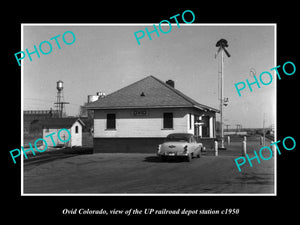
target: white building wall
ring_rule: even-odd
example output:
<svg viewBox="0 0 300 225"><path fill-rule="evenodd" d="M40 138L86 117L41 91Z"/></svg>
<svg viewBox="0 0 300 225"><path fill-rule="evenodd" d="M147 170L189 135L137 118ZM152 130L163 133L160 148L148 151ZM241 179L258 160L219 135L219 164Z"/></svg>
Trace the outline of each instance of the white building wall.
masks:
<svg viewBox="0 0 300 225"><path fill-rule="evenodd" d="M43 129L43 139L48 142L47 143L49 147L57 146L58 145L64 145L65 143L65 146L71 147L72 135L70 129L68 129L71 134L71 139L67 142L63 142L59 140L58 135L58 131L61 129ZM60 137L63 141L64 139L65 136L65 140L69 138L69 134L64 130L63 129L60 133ZM55 134L51 135L55 143L55 145L53 143L50 136L46 137L48 135L52 133L56 133Z"/></svg>
<svg viewBox="0 0 300 225"><path fill-rule="evenodd" d="M71 146L82 146L82 126L77 120L70 129L71 134L71 138L70 143L71 141ZM76 126L78 126L78 133L76 133Z"/></svg>
<svg viewBox="0 0 300 225"><path fill-rule="evenodd" d="M55 146L56 145L57 145L58 141L57 133L59 129L45 129L44 127L43 132L43 138L46 142L47 141L48 146L51 147ZM56 133L53 135L51 135L53 140L54 140L55 144L55 145L53 143L53 141L52 141L50 136L46 137L48 135L52 133Z"/></svg>
<svg viewBox="0 0 300 225"><path fill-rule="evenodd" d="M147 109L147 115L139 116L134 116L133 109L124 110L95 110L94 119L94 138L101 137L166 137L168 134L176 132L188 132L188 114L186 110L182 109ZM116 130L106 130L106 113L116 113ZM173 129L163 129L163 114L169 112L173 112Z"/></svg>
<svg viewBox="0 0 300 225"><path fill-rule="evenodd" d="M187 113L186 120L187 118L187 133L189 133L194 134L195 130L194 132L194 123L195 117L193 113Z"/></svg>

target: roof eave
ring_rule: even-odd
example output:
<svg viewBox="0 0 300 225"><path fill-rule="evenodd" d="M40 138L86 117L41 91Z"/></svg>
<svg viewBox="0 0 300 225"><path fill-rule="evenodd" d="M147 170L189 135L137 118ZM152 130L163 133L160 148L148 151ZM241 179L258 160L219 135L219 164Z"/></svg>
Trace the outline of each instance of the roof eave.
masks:
<svg viewBox="0 0 300 225"><path fill-rule="evenodd" d="M86 109L90 110L94 110L109 109L107 110L112 109L140 109L144 108L142 109L160 108L190 108L193 106L180 106L176 105L164 106L156 105L158 106L120 106L104 107L99 107L101 106L95 107L86 107Z"/></svg>
<svg viewBox="0 0 300 225"><path fill-rule="evenodd" d="M209 111L213 111L217 113L220 113L220 111L211 107L203 106L196 106L198 105L190 106L185 105L181 106L175 105L166 106L162 106L156 105L158 106L122 106L104 107L86 107L86 109L91 110L105 110L122 109L143 109L160 108L194 108L192 107L202 110Z"/></svg>
<svg viewBox="0 0 300 225"><path fill-rule="evenodd" d="M220 113L220 110L210 107L206 106L199 106L195 105L194 107L199 109L202 110L208 111L206 110L210 111L214 111L216 113Z"/></svg>

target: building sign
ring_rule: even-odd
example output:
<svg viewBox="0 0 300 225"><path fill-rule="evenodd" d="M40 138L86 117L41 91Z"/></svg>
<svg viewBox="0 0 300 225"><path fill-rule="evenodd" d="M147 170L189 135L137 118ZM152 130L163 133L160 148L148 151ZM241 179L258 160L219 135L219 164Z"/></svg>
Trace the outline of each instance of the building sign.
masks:
<svg viewBox="0 0 300 225"><path fill-rule="evenodd" d="M133 115L136 116L147 116L148 115L148 111L146 110L135 110L134 112L133 110Z"/></svg>

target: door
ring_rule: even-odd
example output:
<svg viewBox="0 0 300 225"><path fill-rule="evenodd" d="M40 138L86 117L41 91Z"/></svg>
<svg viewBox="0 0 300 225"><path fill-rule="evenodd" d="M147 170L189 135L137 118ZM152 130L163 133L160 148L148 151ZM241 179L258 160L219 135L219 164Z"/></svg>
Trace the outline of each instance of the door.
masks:
<svg viewBox="0 0 300 225"><path fill-rule="evenodd" d="M202 116L203 123L204 123L202 127L202 137L209 137L209 116Z"/></svg>

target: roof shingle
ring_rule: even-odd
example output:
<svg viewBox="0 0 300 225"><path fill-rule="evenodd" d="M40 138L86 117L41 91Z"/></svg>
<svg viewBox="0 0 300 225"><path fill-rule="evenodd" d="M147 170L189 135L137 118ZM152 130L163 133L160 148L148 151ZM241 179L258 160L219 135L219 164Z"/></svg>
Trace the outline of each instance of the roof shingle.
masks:
<svg viewBox="0 0 300 225"><path fill-rule="evenodd" d="M149 76L145 78L125 87L110 94L105 97L98 100L87 105L87 109L114 109L137 108L154 108L177 107L196 107L196 108L212 110L212 111L219 112L219 110L201 104L192 99L185 95L181 92L153 76Z"/></svg>
<svg viewBox="0 0 300 225"><path fill-rule="evenodd" d="M40 121L40 125L41 123L42 127L51 128L69 128L78 120L83 126L84 124L79 118L73 117L71 118L55 118L47 119Z"/></svg>

